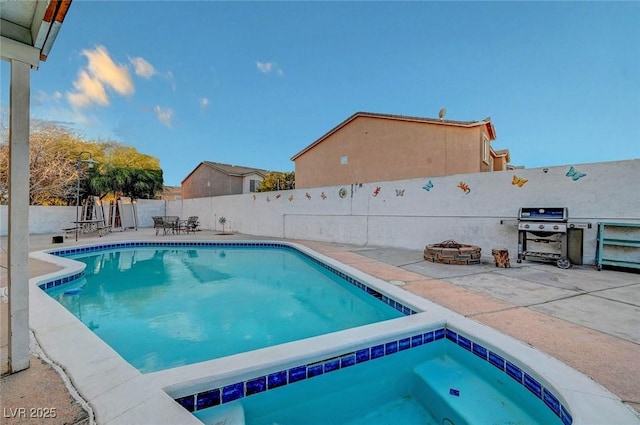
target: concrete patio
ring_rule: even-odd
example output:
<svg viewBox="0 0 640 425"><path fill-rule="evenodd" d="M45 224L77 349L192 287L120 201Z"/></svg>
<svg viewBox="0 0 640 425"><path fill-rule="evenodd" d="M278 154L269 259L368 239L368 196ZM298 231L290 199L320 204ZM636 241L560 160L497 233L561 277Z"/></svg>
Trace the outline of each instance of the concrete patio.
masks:
<svg viewBox="0 0 640 425"><path fill-rule="evenodd" d="M610 270L596 271L594 266L577 266L564 270L549 264L526 262L519 264L512 262L512 269L497 269L492 261L478 265L462 266L437 264L424 261L421 251L333 244L313 241L294 240L299 243L369 274L377 277L514 337L562 361L585 374L617 396L638 415L640 408L640 284L640 274ZM94 423L90 409L81 399L72 396L73 390L60 368L36 357L38 349L34 343L31 366L28 370L1 378L0 389L3 409L55 408L56 416L44 422L40 419L1 417L0 424L85 424ZM115 232L103 237L81 235L79 242L66 238L61 246L116 240L158 240L166 236L156 236L154 230L146 228L135 231ZM267 238L238 234L221 236L209 230L188 235L174 235L172 239L196 240L263 239ZM30 251L62 247L52 243L52 235L35 235L30 238ZM0 286L6 286L6 238L0 238ZM29 260L30 277L53 271L51 264ZM7 350L6 326L2 326L1 358L6 360ZM0 316L3 323L7 316L7 303L3 300L0 304ZM46 359L46 352L39 355Z"/></svg>

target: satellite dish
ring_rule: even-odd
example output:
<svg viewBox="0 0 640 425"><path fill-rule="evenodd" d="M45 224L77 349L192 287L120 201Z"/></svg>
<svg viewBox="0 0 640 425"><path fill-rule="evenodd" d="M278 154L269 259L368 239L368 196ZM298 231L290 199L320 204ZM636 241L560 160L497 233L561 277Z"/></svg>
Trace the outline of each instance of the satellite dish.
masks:
<svg viewBox="0 0 640 425"><path fill-rule="evenodd" d="M442 108L441 110L440 108L439 115L439 119L442 120L443 120L445 115L446 115L446 108Z"/></svg>

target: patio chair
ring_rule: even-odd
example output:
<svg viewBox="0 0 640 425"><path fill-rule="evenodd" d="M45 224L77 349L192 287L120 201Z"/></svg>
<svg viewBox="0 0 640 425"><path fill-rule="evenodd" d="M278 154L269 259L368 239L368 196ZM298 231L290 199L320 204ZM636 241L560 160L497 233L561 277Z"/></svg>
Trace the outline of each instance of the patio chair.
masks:
<svg viewBox="0 0 640 425"><path fill-rule="evenodd" d="M170 230L173 234L177 230L179 223L179 217L175 216L155 216L151 218L153 218L154 222L154 227L156 230L156 234L157 236L161 228L163 231L163 235L166 235Z"/></svg>
<svg viewBox="0 0 640 425"><path fill-rule="evenodd" d="M186 221L185 225L184 226L186 232L189 233L190 231L194 233L198 230L199 224L198 219L200 218L197 216L190 216Z"/></svg>
<svg viewBox="0 0 640 425"><path fill-rule="evenodd" d="M164 217L158 216L154 216L152 217L154 224L154 228L156 232L156 236L157 234L158 236L159 230L164 228Z"/></svg>
<svg viewBox="0 0 640 425"><path fill-rule="evenodd" d="M178 216L166 216L165 218L164 216L165 222L164 226L165 230L165 234L170 231L175 234L177 231L179 234L179 228L180 220Z"/></svg>
<svg viewBox="0 0 640 425"><path fill-rule="evenodd" d="M199 226L198 220L198 216L191 216L186 220L179 220L176 229L177 233L183 232L187 233L191 232L195 232Z"/></svg>

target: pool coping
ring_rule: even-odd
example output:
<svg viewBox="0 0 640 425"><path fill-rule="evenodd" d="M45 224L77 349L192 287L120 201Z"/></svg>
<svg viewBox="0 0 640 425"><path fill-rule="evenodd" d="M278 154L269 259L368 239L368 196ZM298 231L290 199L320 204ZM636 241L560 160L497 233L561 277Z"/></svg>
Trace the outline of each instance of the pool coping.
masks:
<svg viewBox="0 0 640 425"><path fill-rule="evenodd" d="M304 340L158 372L142 374L125 361L62 306L37 287L44 282L82 273L85 264L49 254L53 249L31 253L31 257L65 267L60 271L30 279L31 327L47 355L63 367L82 396L92 405L99 423L107 424L156 423L202 423L172 400L182 391L210 384L213 379L219 382L236 380L258 370L288 363L293 364L318 353L316 343L331 344L323 349L329 355L339 348L398 334L398 330L405 331L422 329L434 324L443 323L470 335L488 347L498 348L475 335L484 334L501 345L499 351L507 353L521 364L542 364L545 372L534 372L551 386L558 389L572 413L574 423L598 423L602 422L637 423L637 419L615 396L587 377L555 359L491 328L401 289L297 243L277 241L314 257L359 279L374 283L374 287L393 297L408 300L408 304L423 312L384 322L313 338L314 345ZM189 242L167 240L151 241L120 241L109 245L123 246L144 243L155 245L177 244L193 245ZM228 241L228 243L250 242L262 245L269 242L262 240ZM96 243L74 247L75 251L84 247L104 246L108 243ZM580 405L582 410L571 409L572 405ZM76 347L81 340L82 352Z"/></svg>

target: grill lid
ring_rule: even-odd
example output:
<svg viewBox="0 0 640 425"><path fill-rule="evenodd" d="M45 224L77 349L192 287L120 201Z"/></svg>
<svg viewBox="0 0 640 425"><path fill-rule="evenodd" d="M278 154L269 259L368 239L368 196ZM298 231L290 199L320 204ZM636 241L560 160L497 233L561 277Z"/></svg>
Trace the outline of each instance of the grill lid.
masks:
<svg viewBox="0 0 640 425"><path fill-rule="evenodd" d="M521 221L551 221L564 222L568 221L568 208L564 207L549 208L531 207L523 207L519 209L518 219Z"/></svg>

